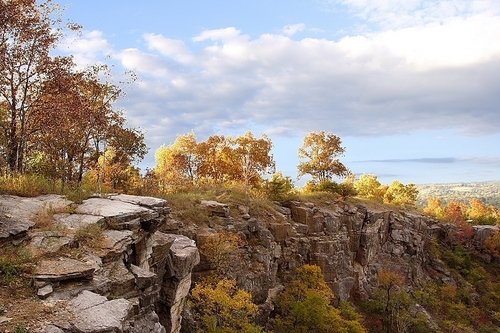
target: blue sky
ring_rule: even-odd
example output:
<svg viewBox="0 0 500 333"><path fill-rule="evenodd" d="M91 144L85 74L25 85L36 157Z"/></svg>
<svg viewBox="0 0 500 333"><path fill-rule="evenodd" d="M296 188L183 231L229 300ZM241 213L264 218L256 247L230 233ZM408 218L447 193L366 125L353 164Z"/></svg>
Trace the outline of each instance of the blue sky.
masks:
<svg viewBox="0 0 500 333"><path fill-rule="evenodd" d="M417 183L499 180L500 173L500 0L377 0L173 1L61 0L65 18L83 25L82 35L67 35L57 51L73 54L80 67L100 61L113 64L116 74L133 69L139 80L123 88L127 94L119 102L131 126L140 127L145 133L150 152L140 167L153 167L154 151L162 144L170 144L177 136L193 130L201 141L211 134L238 135L250 130L257 134L266 133L273 141L278 169L291 176L296 177L297 151L305 134L311 131L326 130L341 136L347 152L342 160L354 173L375 173L385 183L395 180Z"/></svg>

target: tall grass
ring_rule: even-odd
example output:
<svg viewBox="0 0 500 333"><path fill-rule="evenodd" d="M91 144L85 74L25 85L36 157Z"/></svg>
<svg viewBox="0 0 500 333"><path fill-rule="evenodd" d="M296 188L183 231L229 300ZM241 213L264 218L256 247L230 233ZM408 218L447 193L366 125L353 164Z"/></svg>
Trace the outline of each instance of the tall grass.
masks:
<svg viewBox="0 0 500 333"><path fill-rule="evenodd" d="M7 194L25 197L32 197L47 194L56 194L65 195L70 200L76 202L80 202L88 197L97 191L97 185L86 182L77 185L69 184L63 184L61 180L50 179L41 175L33 174L19 174L15 175L0 176L0 194Z"/></svg>

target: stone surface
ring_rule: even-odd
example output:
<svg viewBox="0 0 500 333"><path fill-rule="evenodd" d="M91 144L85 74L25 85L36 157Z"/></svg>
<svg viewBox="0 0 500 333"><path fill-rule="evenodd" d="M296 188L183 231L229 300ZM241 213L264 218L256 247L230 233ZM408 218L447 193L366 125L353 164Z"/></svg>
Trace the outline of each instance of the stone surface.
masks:
<svg viewBox="0 0 500 333"><path fill-rule="evenodd" d="M68 308L72 315L71 326L76 328L78 332L86 333L109 332L123 332L124 322L132 308L131 304L128 300L122 299L116 299L109 301L106 297L87 291L83 291L80 295L71 301Z"/></svg>
<svg viewBox="0 0 500 333"><path fill-rule="evenodd" d="M86 227L90 225L97 224L102 225L104 222L104 217L99 215L77 214L61 213L59 214L54 214L54 218L55 222L64 227L70 229L78 229Z"/></svg>
<svg viewBox="0 0 500 333"><path fill-rule="evenodd" d="M37 292L37 296L42 299L43 299L47 298L51 293L52 295L53 289L52 285L48 284L38 290Z"/></svg>
<svg viewBox="0 0 500 333"><path fill-rule="evenodd" d="M35 269L34 279L48 281L61 281L79 279L87 279L91 278L95 270L93 266L87 263L67 257L62 257L54 259L43 260L38 263Z"/></svg>
<svg viewBox="0 0 500 333"><path fill-rule="evenodd" d="M200 204L206 209L209 216L228 217L229 217L229 209L228 205L216 201L208 200L202 200Z"/></svg>
<svg viewBox="0 0 500 333"><path fill-rule="evenodd" d="M150 209L137 205L131 203L103 198L89 198L91 199L84 200L82 204L77 207L76 213L81 214L85 214L105 217L107 221L114 222L118 224L131 221L138 218L145 220L150 220L158 217L158 213Z"/></svg>
<svg viewBox="0 0 500 333"><path fill-rule="evenodd" d="M33 217L39 212L45 209L56 209L68 206L72 202L67 200L63 197L58 195L46 195L32 198L28 198L6 195L0 195L0 245L5 242L18 239L23 238L27 235L28 230L34 226Z"/></svg>
<svg viewBox="0 0 500 333"><path fill-rule="evenodd" d="M72 236L65 235L60 232L54 231L46 231L42 232L32 232L31 237L30 243L26 247L32 252L30 253L35 254L58 253L64 247L72 247L74 244L74 240Z"/></svg>
<svg viewBox="0 0 500 333"><path fill-rule="evenodd" d="M177 235L170 249L170 254L172 262L172 270L169 272L171 276L175 276L179 280L190 274L193 269L200 261L199 252L194 241L184 236Z"/></svg>

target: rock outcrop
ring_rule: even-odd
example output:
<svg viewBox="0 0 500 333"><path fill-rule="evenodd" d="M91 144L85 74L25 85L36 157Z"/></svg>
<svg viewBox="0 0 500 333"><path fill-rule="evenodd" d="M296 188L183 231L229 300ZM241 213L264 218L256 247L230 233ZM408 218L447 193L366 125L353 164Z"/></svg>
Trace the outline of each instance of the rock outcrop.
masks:
<svg viewBox="0 0 500 333"><path fill-rule="evenodd" d="M432 279L451 280L445 265L430 252L435 238L446 239L454 229L422 214L373 204L334 202L318 204L295 201L281 203L260 210L239 204L231 205L214 201L201 201L198 208L207 218L199 225L171 216L167 203L161 199L123 195L110 195L104 198L91 198L78 205L58 196L44 196L30 199L7 196L0 197L0 244L23 244L40 257L32 274L38 297L49 304L63 302L65 306L55 319L45 322L40 332L129 332L181 332L184 306L193 280L212 272L210 258L200 257L195 241L202 248L206 241L221 231L239 234L242 244L239 249L230 254L226 274L236 279L239 286L251 291L261 308L260 320L264 324L273 307L273 300L297 268L305 264L319 265L338 300L369 297L378 286L378 274L385 270L395 271L404 276L409 288L422 286ZM490 236L498 231L498 227L479 226L475 227L471 245L479 250L484 249ZM36 225L36 213L50 208L55 228L49 230ZM98 241L90 231L96 228L101 230ZM485 260L498 260L489 255Z"/></svg>
<svg viewBox="0 0 500 333"><path fill-rule="evenodd" d="M240 213L240 217L224 217L214 214L211 219L210 228L202 227L178 229L174 232L189 234L202 247L208 235L222 231L238 232L244 241L244 246L233 254L228 274L236 279L241 287L251 290L257 302L263 305L273 291L292 277L294 269L305 264L315 264L321 267L327 282L332 288L339 300L368 297L378 286L378 273L384 270L396 271L405 276L410 285L419 286L434 278L446 278L447 272L441 263L430 255L428 249L439 225L435 220L417 213L398 211L382 206L369 207L365 205L332 202L322 208L312 203L292 201L277 206L275 212L267 218L256 217L247 209L233 208ZM196 275L206 274L211 265L203 257L201 264L195 268ZM209 207L221 207L212 201ZM206 208L208 204L203 204L201 208Z"/></svg>
<svg viewBox="0 0 500 333"><path fill-rule="evenodd" d="M39 256L33 272L34 285L38 288L37 295L49 305L63 303L63 310L48 322L39 321L38 332L80 332L84 333L105 332L153 333L179 332L181 327L181 313L191 285L191 272L199 260L199 253L194 241L184 236L162 233L157 229L167 218L170 210L165 200L127 195L110 195L104 198L96 197L85 200L78 205L59 196L52 195L35 198L22 198L11 196L0 196L0 207L3 215L0 220L0 244L23 244ZM37 226L37 215L44 211L52 219L50 228ZM89 231L94 225L94 232Z"/></svg>

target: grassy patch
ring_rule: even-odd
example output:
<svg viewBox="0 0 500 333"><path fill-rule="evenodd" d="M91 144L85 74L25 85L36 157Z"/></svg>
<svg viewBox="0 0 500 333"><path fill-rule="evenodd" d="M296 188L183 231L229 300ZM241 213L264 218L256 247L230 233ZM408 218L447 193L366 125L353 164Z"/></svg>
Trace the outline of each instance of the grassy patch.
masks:
<svg viewBox="0 0 500 333"><path fill-rule="evenodd" d="M30 252L20 247L7 246L0 249L0 284L5 285L15 285L23 282L24 274L31 273L33 266L33 258Z"/></svg>
<svg viewBox="0 0 500 333"><path fill-rule="evenodd" d="M42 176L33 174L22 174L24 175L5 176L0 178L0 192L2 193L27 197L31 197L44 194L57 193L60 188L60 184L56 181L50 180Z"/></svg>
<svg viewBox="0 0 500 333"><path fill-rule="evenodd" d="M104 239L103 229L100 225L96 224L91 224L84 227L80 228L76 231L74 239L81 245L86 246L90 248L97 248L102 246Z"/></svg>

